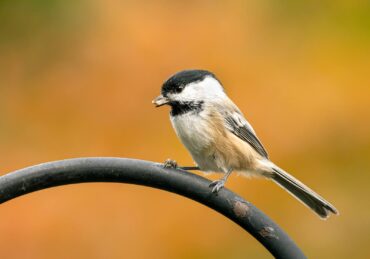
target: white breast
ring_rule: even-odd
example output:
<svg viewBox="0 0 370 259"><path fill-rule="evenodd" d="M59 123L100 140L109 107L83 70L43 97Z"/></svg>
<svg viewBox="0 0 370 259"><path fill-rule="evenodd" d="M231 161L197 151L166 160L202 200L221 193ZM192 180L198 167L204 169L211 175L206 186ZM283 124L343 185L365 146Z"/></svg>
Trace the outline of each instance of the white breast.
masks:
<svg viewBox="0 0 370 259"><path fill-rule="evenodd" d="M182 115L171 117L171 121L176 133L182 142L192 154L194 151L195 153L202 152L204 148L208 146L210 142L210 138L207 133L207 121L201 118L201 114L188 113Z"/></svg>
<svg viewBox="0 0 370 259"><path fill-rule="evenodd" d="M206 115L202 112L197 114L193 113L189 113L172 117L171 115L171 121L177 135L185 146L189 151L197 164L202 170L207 171L219 171L219 170L210 151L212 144L212 139L209 133L210 126L208 121L203 117Z"/></svg>

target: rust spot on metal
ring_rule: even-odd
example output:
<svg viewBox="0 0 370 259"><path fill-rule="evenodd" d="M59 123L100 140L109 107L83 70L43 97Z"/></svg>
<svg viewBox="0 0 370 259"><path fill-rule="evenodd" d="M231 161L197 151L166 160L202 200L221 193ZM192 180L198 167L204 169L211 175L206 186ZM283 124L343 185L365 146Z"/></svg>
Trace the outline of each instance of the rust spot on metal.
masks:
<svg viewBox="0 0 370 259"><path fill-rule="evenodd" d="M249 208L249 206L244 202L238 201L238 200L234 202L233 206L233 210L236 216L239 217L244 217L248 214Z"/></svg>
<svg viewBox="0 0 370 259"><path fill-rule="evenodd" d="M275 232L274 228L267 226L265 227L263 227L259 232L260 235L265 238L270 238L279 239L279 238L275 233Z"/></svg>

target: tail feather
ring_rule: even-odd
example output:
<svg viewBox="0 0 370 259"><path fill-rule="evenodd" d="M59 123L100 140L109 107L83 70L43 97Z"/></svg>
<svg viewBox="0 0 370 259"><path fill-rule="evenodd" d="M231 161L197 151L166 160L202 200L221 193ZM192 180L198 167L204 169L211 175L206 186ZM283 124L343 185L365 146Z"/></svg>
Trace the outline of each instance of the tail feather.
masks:
<svg viewBox="0 0 370 259"><path fill-rule="evenodd" d="M273 174L271 177L271 179L284 188L296 198L310 208L315 212L322 218L327 218L331 213L335 214L339 214L336 208L331 204L312 190L301 182L283 170L276 166L273 166Z"/></svg>

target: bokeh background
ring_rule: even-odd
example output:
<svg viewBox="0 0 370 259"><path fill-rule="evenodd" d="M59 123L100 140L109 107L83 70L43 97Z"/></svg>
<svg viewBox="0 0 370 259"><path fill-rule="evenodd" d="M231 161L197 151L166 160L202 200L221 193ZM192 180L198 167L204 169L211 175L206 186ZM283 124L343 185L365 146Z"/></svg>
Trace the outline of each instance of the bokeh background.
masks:
<svg viewBox="0 0 370 259"><path fill-rule="evenodd" d="M73 0L0 0L0 174L43 162L75 157L98 156L126 157L157 161L173 158L183 165L192 165L191 158L174 134L168 118L168 108L154 109L151 100L159 93L162 82L176 71L188 68L205 68L216 73L233 99L253 125L273 160L333 203L342 214L324 222L272 182L233 176L227 186L255 204L269 215L288 232L310 258L369 258L370 210L369 206L370 132L370 2L358 0L320 1L256 0L244 1L165 1ZM101 183L65 186L34 193L0 205L0 258L271 258L259 243L230 221L201 205L173 194L140 186Z"/></svg>

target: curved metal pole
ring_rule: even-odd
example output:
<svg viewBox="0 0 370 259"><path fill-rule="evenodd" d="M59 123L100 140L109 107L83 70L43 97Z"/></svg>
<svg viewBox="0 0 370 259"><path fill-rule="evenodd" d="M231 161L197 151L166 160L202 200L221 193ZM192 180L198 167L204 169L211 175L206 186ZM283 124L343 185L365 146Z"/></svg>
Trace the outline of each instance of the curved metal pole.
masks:
<svg viewBox="0 0 370 259"><path fill-rule="evenodd" d="M89 182L111 182L128 183L148 186L172 192L190 198L215 210L232 220L252 235L277 258L306 258L302 252L280 227L258 209L249 202L225 188L216 195L212 193L209 187L210 181L204 178L180 169L171 169L163 168L161 164L139 160L120 158L77 158L46 163L19 170L0 177L0 204L22 195L51 187L70 184Z"/></svg>

